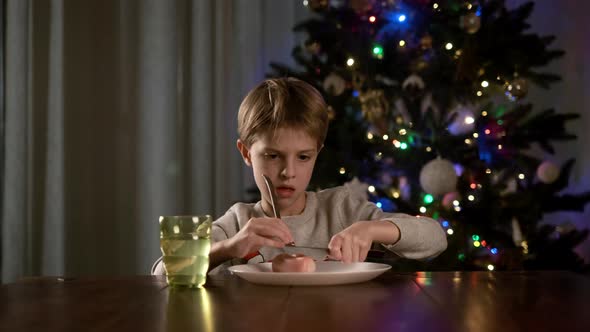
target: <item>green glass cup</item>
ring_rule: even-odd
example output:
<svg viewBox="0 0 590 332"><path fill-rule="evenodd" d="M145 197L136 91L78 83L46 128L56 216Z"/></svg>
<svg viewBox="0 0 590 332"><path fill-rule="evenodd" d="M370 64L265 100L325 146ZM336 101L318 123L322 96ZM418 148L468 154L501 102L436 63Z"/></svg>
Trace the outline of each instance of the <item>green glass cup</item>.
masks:
<svg viewBox="0 0 590 332"><path fill-rule="evenodd" d="M162 216L159 218L160 230L160 247L163 258L163 265L166 272L167 282L170 286L191 287L201 287L205 284L209 263L209 255L211 244L210 238L212 218L208 215L200 216Z"/></svg>

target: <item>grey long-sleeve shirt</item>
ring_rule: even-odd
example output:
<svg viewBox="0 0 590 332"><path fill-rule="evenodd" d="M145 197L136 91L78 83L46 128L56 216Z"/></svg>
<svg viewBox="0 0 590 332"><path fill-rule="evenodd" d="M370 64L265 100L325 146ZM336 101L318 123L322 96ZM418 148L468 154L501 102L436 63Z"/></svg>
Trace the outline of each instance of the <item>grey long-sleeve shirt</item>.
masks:
<svg viewBox="0 0 590 332"><path fill-rule="evenodd" d="M395 224L400 230L400 238L394 245L383 245L389 250L401 257L413 259L422 259L434 257L446 249L447 244L446 235L439 223L430 218L426 217L395 213L385 213L373 203L356 197L345 187L337 187L316 192L307 192L306 203L304 210L300 215L292 216L285 216L281 218L287 225L291 232L295 242L298 246L319 247L327 247L332 236L338 233L357 221L370 220L388 220ZM260 203L236 203L222 216L212 223L212 237L213 243L233 237L251 218L260 217L267 217L262 208ZM258 251L267 261L283 251L276 248L264 247ZM210 273L217 273L223 270L233 263L244 263L244 260L233 260L217 267ZM155 273L162 268L158 266ZM313 257L318 260L324 257Z"/></svg>

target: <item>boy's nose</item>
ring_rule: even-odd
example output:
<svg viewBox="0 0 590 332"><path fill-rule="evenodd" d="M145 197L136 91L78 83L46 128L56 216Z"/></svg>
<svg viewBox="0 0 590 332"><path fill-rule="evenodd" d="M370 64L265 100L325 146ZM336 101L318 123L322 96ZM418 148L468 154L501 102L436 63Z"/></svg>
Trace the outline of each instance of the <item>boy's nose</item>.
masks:
<svg viewBox="0 0 590 332"><path fill-rule="evenodd" d="M283 165L283 168L281 172L281 176L288 179L289 178L291 178L295 176L295 171L293 163L288 161Z"/></svg>

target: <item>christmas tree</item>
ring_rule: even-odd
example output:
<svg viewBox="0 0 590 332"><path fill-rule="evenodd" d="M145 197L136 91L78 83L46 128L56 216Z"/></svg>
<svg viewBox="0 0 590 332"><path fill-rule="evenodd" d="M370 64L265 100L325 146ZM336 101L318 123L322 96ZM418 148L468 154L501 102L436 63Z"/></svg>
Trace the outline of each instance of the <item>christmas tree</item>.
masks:
<svg viewBox="0 0 590 332"><path fill-rule="evenodd" d="M566 124L579 116L574 113L557 113L554 109L538 110L527 100L528 87L533 84L546 88L561 79L558 74L543 72L543 66L564 55L563 51L551 48L554 37L530 33L527 21L534 7L532 1L514 9L507 8L503 0L352 0L346 1L308 0L303 2L313 13L312 17L296 25L293 30L305 40L291 51L297 68L272 62L272 76L293 76L309 82L322 92L329 106L331 122L325 146L317 162L311 190L345 184L363 193L385 211L427 215L439 221L448 235L448 249L438 257L427 262L396 261L400 266L415 269L465 270L556 269L584 270L588 267L573 249L586 238L588 231L564 225L556 226L539 224L544 213L563 210L582 211L590 198L590 193L564 194L574 162L570 160L561 165L543 159L536 149L553 155L555 141L575 140L576 136L566 130Z"/></svg>

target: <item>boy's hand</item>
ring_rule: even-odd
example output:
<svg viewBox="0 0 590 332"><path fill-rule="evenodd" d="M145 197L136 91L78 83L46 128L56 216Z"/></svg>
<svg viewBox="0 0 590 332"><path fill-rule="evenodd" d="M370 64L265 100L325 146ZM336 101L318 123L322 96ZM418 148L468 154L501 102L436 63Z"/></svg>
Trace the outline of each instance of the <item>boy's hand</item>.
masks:
<svg viewBox="0 0 590 332"><path fill-rule="evenodd" d="M334 235L329 242L328 247L330 250L329 259L340 260L346 263L357 262L361 262L365 260L368 252L372 244L372 238L369 231L370 225L370 221L360 221L351 225L342 231Z"/></svg>
<svg viewBox="0 0 590 332"><path fill-rule="evenodd" d="M392 223L388 221L360 221L354 223L342 231L332 237L328 245L330 253L328 258L345 262L343 263L364 262L373 242L391 244L397 242L400 236L399 229Z"/></svg>
<svg viewBox="0 0 590 332"><path fill-rule="evenodd" d="M293 242L292 236L286 224L281 219L273 218L251 218L246 224L238 233L228 240L228 248L232 257L242 258L253 252L258 251L262 246L281 248L287 243Z"/></svg>

